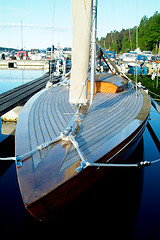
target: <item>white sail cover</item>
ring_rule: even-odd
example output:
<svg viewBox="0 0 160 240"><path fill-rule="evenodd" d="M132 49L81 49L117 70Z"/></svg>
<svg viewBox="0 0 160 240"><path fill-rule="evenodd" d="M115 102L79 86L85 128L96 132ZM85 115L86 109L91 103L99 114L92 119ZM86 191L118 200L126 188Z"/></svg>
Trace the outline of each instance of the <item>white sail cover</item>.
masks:
<svg viewBox="0 0 160 240"><path fill-rule="evenodd" d="M86 103L87 88L86 80L88 76L89 54L89 53L90 44L91 22L92 0L72 0L72 7L73 29L73 34L72 55L72 67L70 85L70 103L78 104L79 103Z"/></svg>

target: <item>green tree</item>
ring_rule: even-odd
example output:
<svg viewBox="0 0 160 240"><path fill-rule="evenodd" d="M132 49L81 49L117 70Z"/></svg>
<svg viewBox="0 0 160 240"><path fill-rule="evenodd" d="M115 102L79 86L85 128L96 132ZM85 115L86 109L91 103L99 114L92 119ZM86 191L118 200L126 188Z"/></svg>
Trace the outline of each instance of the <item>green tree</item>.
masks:
<svg viewBox="0 0 160 240"><path fill-rule="evenodd" d="M138 46L139 46L141 50L151 50L151 51L156 49L156 45L160 42L160 13L156 12L153 16L148 19L146 15L141 19L140 24L138 27ZM113 31L109 33L107 33L106 37L102 37L100 41L99 42L101 46L111 50L112 49L117 53L121 52L125 52L136 49L136 45L137 27L133 27L132 29L126 29L128 30L123 29L119 32L117 31Z"/></svg>

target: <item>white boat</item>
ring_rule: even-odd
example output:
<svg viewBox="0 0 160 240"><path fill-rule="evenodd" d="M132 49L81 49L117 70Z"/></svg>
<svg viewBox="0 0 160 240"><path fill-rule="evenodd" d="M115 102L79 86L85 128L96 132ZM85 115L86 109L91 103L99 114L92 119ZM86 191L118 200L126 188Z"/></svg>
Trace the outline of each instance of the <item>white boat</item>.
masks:
<svg viewBox="0 0 160 240"><path fill-rule="evenodd" d="M138 54L134 53L123 53L122 58L121 56L122 61L127 62L135 62L136 60L136 58Z"/></svg>
<svg viewBox="0 0 160 240"><path fill-rule="evenodd" d="M151 62L152 56L154 56L151 51L143 51L142 54L143 55L147 56L149 62L150 60Z"/></svg>

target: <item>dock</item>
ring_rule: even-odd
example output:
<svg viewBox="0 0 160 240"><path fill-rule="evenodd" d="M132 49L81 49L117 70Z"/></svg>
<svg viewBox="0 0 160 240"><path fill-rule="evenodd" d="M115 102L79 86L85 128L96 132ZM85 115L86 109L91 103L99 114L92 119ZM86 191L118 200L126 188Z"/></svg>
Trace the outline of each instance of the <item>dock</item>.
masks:
<svg viewBox="0 0 160 240"><path fill-rule="evenodd" d="M48 70L49 68L49 61L47 60L0 60L0 69L22 69L37 70L44 69Z"/></svg>
<svg viewBox="0 0 160 240"><path fill-rule="evenodd" d="M43 76L29 82L13 89L1 94L0 95L0 116L1 116L15 107L21 105L25 104L29 98L46 86L46 83L50 80L50 76L47 74ZM52 82L55 83L59 82L61 77L62 76L53 76L52 78Z"/></svg>

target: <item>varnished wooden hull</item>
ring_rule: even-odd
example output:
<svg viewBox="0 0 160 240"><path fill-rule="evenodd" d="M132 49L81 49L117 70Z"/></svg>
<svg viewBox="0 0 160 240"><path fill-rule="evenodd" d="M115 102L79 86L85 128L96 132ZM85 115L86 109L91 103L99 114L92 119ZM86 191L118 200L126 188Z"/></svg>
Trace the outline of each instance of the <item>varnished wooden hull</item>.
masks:
<svg viewBox="0 0 160 240"><path fill-rule="evenodd" d="M20 188L25 206L32 215L38 219L43 220L51 217L98 181L109 171L109 167L100 167L97 171L97 167L87 167L80 172L76 172L77 167L79 167L81 162L80 156L71 141L61 140L34 154L32 154L22 161L22 167L17 168L17 172ZM148 95L142 91L136 92L133 86L128 85L123 92L113 93L97 93L92 104L84 118L76 135L75 139L84 158L91 163L98 162L102 163L108 161L112 163L120 163L130 155L139 141L145 128L150 110L151 101ZM75 116L76 109L68 101L69 92L67 87L62 86L47 90L44 90L36 95L27 103L22 112L18 121L16 132L16 155L22 155L27 152L34 150L39 145L50 141L61 134ZM116 76L112 76L110 82L115 81ZM106 76L106 80L109 81L110 76Z"/></svg>
<svg viewBox="0 0 160 240"><path fill-rule="evenodd" d="M45 196L34 202L26 207L29 212L36 218L43 221L47 221L57 216L57 214L61 213L65 207L69 205L79 196L104 178L107 173L111 170L111 167L99 167L101 168L93 167L88 167L68 181L63 184L52 191ZM141 127L124 142L119 145L116 149L114 149L108 154L102 158L98 162L102 163L106 161L111 158L110 163L121 163L125 161L131 154L135 149L141 139L146 126L146 121ZM135 161L136 163L136 158Z"/></svg>

